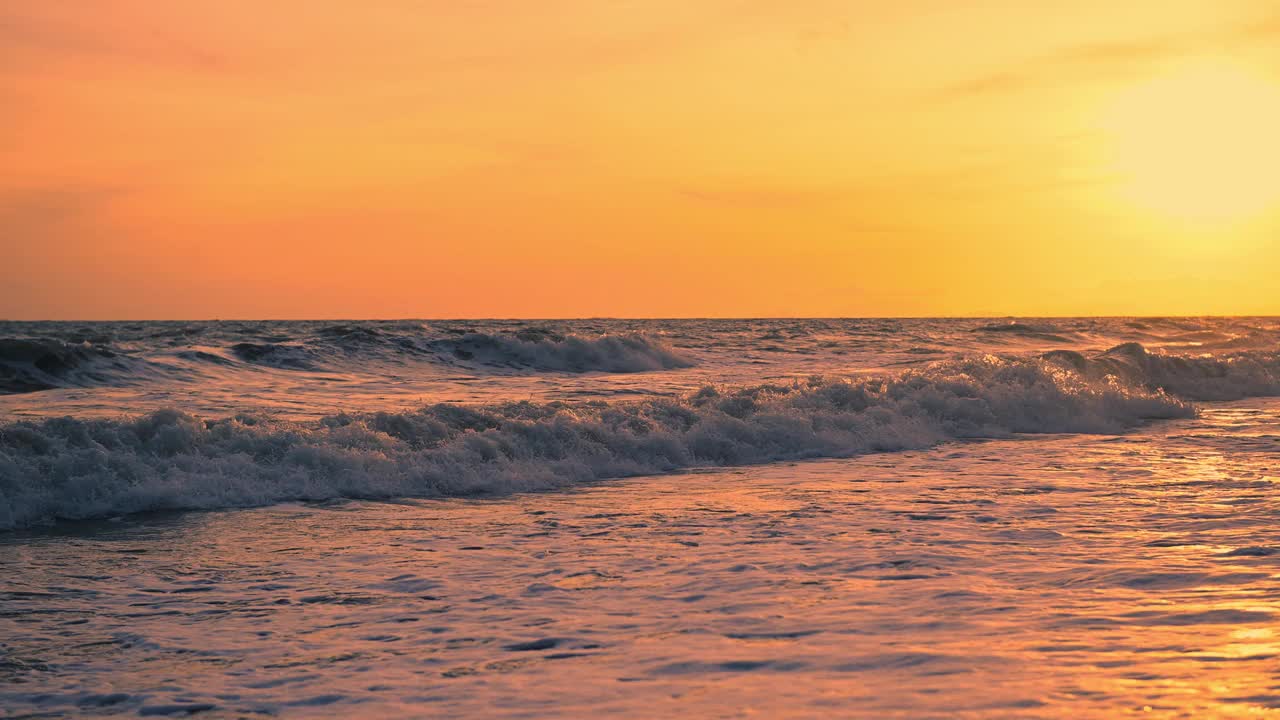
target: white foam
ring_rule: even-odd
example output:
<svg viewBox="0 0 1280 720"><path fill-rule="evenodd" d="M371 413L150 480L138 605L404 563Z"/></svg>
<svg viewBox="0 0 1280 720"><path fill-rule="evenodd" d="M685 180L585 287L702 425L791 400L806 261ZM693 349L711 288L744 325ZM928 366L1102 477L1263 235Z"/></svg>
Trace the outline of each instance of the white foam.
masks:
<svg viewBox="0 0 1280 720"><path fill-rule="evenodd" d="M317 422L300 423L246 416L208 421L172 409L125 421L56 419L0 426L0 528L12 529L62 519L91 518L140 511L253 506L281 501L500 493L560 487L598 479L667 472L686 467L742 464L920 448L957 438L1006 436L1012 433L1113 433L1150 419L1190 417L1195 407L1157 385L1199 397L1238 393L1267 394L1279 391L1276 357L1179 359L1156 357L1129 347L1095 359L1057 354L1047 359L983 356L945 361L895 376L853 379L832 377L746 387L708 387L679 399L577 404L518 402L487 406L431 405L414 412L328 416Z"/></svg>

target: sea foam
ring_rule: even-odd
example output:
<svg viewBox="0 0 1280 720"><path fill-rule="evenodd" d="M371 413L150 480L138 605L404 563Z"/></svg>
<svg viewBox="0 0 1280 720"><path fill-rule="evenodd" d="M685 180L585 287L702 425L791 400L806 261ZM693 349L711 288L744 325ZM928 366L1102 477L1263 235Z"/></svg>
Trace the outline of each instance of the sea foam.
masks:
<svg viewBox="0 0 1280 720"><path fill-rule="evenodd" d="M823 377L739 387L708 386L682 397L623 402L512 402L480 406L436 403L412 412L332 415L309 423L249 415L207 420L171 409L128 420L52 419L0 425L0 528L13 529L64 519L92 518L141 511L239 507L293 500L471 495L557 488L600 479L660 473L698 466L718 466L923 448L953 439L1008 436L1015 433L1117 433L1147 420L1193 417L1192 399L1280 393L1280 366L1274 354L1215 358L1175 358L1150 354L1140 347L1123 346L1093 357L1057 351L1042 357L977 356L943 361L888 377Z"/></svg>

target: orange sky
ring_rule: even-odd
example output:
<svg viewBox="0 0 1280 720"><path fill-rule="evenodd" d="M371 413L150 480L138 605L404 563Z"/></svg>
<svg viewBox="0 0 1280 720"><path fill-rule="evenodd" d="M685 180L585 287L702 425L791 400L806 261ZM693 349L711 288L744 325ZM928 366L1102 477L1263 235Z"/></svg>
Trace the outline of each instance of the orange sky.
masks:
<svg viewBox="0 0 1280 720"><path fill-rule="evenodd" d="M891 3L845 0L374 0L364 3L317 0L46 0L0 4L0 318L744 316L1018 314L1280 314L1280 170L1280 137L1265 120L1280 107L1280 14L1271 0L1077 0L1066 2L907 0Z"/></svg>

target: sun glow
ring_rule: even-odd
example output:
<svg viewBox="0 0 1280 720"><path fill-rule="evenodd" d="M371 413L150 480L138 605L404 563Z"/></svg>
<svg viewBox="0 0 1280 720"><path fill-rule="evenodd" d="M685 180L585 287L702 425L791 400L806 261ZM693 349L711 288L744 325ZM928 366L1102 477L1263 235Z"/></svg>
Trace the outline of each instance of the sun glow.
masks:
<svg viewBox="0 0 1280 720"><path fill-rule="evenodd" d="M1104 129L1110 142L1112 168L1123 196L1140 207L1178 220L1216 224L1246 220L1280 204L1280 84L1240 66L1207 62L1169 74L1130 89L1117 98L1104 118Z"/></svg>

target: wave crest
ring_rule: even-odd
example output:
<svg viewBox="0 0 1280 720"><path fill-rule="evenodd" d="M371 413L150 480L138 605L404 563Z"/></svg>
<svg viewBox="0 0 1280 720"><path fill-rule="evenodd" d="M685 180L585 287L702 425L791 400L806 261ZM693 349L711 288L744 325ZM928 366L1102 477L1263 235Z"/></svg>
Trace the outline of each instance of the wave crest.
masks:
<svg viewBox="0 0 1280 720"><path fill-rule="evenodd" d="M1149 352L1141 343L1124 343L1091 358L1075 351L1055 350L1040 356L1065 366L1093 380L1114 379L1133 386L1162 390L1187 399L1205 401L1221 401L1280 394L1280 354L1269 352L1244 352L1228 355L1192 357Z"/></svg>
<svg viewBox="0 0 1280 720"><path fill-rule="evenodd" d="M318 364L313 352L302 346L277 343L258 343L242 342L232 346L229 351L237 358L247 363L283 369L302 370L318 370Z"/></svg>
<svg viewBox="0 0 1280 720"><path fill-rule="evenodd" d="M0 338L0 393L30 392L58 387L91 385L105 382L110 371L124 369L125 361L109 348L89 342L71 343L54 339Z"/></svg>
<svg viewBox="0 0 1280 720"><path fill-rule="evenodd" d="M427 336L421 326L376 328L359 325L325 326L308 335L292 337L255 334L253 339L218 347L186 345L189 333L173 330L165 335L179 339L179 345L144 355L136 345L117 349L87 341L74 343L52 338L0 338L0 394L33 392L58 388L128 385L158 379L174 382L197 382L207 378L213 365L227 372L242 369L318 372L385 371L400 373L405 366L464 365L476 371L592 372L630 373L694 367L694 358L651 336L639 333L582 335L529 328L513 333L462 332L453 337Z"/></svg>
<svg viewBox="0 0 1280 720"><path fill-rule="evenodd" d="M1061 343L1068 343L1072 341L1059 328L1046 324L1030 324L1014 321L1005 323L984 325L974 329L972 332L1011 336L1031 340Z"/></svg>
<svg viewBox="0 0 1280 720"><path fill-rule="evenodd" d="M1007 436L1012 433L1117 432L1148 419L1187 417L1195 413L1189 403L1143 384L1126 384L1112 374L1100 379L1054 359L983 357L942 362L893 377L852 379L824 377L738 388L708 387L682 398L612 403L510 403L488 406L430 405L414 412L331 416L310 424L247 416L207 421L172 409L125 421L57 419L0 426L0 528L16 528L63 519L91 518L130 512L251 506L281 501L500 493L560 487L598 479L658 473L689 467L755 463L929 447L954 438Z"/></svg>
<svg viewBox="0 0 1280 720"><path fill-rule="evenodd" d="M695 364L692 359L660 341L639 333L602 335L597 337L586 337L543 330L526 330L512 335L496 335L481 333L469 333L459 337L434 341L433 347L459 360L481 364L549 371L573 372L577 373L595 371L626 373L691 367Z"/></svg>

